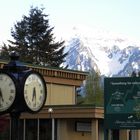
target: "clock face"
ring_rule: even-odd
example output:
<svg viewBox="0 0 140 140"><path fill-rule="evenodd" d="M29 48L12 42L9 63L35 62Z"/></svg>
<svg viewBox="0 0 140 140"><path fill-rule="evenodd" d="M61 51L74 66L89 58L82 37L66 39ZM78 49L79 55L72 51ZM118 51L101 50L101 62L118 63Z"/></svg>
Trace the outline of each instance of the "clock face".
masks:
<svg viewBox="0 0 140 140"><path fill-rule="evenodd" d="M4 73L0 73L0 112L3 112L7 110L11 107L14 102L16 94L16 87L14 81L8 74Z"/></svg>
<svg viewBox="0 0 140 140"><path fill-rule="evenodd" d="M25 81L24 86L24 99L27 106L31 111L36 112L40 110L43 106L46 100L46 85L43 79L39 74L36 73L32 73L28 75Z"/></svg>

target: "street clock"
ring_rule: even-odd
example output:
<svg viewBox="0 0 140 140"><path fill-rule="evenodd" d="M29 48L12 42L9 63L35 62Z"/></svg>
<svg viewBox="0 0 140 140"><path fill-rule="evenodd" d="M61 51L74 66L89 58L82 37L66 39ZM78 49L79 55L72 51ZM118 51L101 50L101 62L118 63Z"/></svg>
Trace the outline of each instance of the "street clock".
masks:
<svg viewBox="0 0 140 140"><path fill-rule="evenodd" d="M29 112L35 113L41 110L44 105L46 101L47 93L46 88L46 84L43 78L39 73L34 71L29 71L31 72L26 73L24 77L23 78L23 82L22 80L23 85L23 89L24 101L26 107Z"/></svg>
<svg viewBox="0 0 140 140"><path fill-rule="evenodd" d="M11 60L8 64L4 64L3 68L1 69L0 70L0 115L4 114L9 113L11 118L11 126L10 131L11 129L11 134L10 139L13 140L18 140L19 136L19 131L18 127L19 127L20 114L23 112L37 113L38 112L42 109L45 104L47 96L46 82L41 74L30 69L21 63L19 61L19 54L15 52L11 52L10 56Z"/></svg>

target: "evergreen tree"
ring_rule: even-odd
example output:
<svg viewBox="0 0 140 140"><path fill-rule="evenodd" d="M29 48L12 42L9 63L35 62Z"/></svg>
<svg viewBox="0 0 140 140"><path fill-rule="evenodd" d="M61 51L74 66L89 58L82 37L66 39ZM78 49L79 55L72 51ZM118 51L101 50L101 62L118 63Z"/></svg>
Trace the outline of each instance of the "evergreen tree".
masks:
<svg viewBox="0 0 140 140"><path fill-rule="evenodd" d="M9 45L6 49L4 45L2 48L1 56L5 56L6 55L2 55L11 51L17 51L20 55L20 57L21 61L28 62L35 64L37 64L47 66L59 67L64 61L65 57L66 57L67 53L64 53L64 41L61 41L55 42L55 39L52 32L54 28L52 26L52 29L49 25L48 15L44 14L43 11L44 10L43 8L39 9L38 7L34 8L32 6L30 10L28 16L23 16L21 21L17 22L14 26L11 31L11 35L14 39L14 41L9 40L10 45Z"/></svg>
<svg viewBox="0 0 140 140"><path fill-rule="evenodd" d="M98 73L92 70L87 78L85 88L86 95L85 98L85 102L83 103L88 104L93 104L97 106L103 106L104 103L103 102L104 98L103 100L103 89L101 88L100 81L100 77Z"/></svg>
<svg viewBox="0 0 140 140"><path fill-rule="evenodd" d="M2 49L0 53L0 59L4 59L8 60L9 59L9 55L10 51L8 48L8 47L4 42L3 46L1 46Z"/></svg>

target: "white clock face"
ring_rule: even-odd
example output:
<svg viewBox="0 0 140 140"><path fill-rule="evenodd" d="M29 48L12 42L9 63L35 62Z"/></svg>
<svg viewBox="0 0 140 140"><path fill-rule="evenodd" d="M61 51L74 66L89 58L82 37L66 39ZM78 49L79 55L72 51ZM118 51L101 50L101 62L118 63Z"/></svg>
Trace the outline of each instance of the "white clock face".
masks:
<svg viewBox="0 0 140 140"><path fill-rule="evenodd" d="M33 111L37 111L41 109L44 104L44 103L46 99L46 95L45 97L46 93L44 92L46 92L44 83L41 78L38 74L32 73L34 74L31 74L26 78L24 86L24 97L26 104L30 110L31 109Z"/></svg>
<svg viewBox="0 0 140 140"><path fill-rule="evenodd" d="M6 110L10 108L13 103L15 99L16 93L16 89L15 84L11 77L8 75L4 73L0 73L0 112L6 111Z"/></svg>

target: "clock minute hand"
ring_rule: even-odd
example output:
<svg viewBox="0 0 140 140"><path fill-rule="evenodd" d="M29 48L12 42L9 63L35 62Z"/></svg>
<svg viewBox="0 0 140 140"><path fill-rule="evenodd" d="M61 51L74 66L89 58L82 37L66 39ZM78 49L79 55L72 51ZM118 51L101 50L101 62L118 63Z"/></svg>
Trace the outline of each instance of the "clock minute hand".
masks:
<svg viewBox="0 0 140 140"><path fill-rule="evenodd" d="M34 86L33 90L33 94L32 101L34 101L35 99L35 104L36 106L36 90Z"/></svg>

